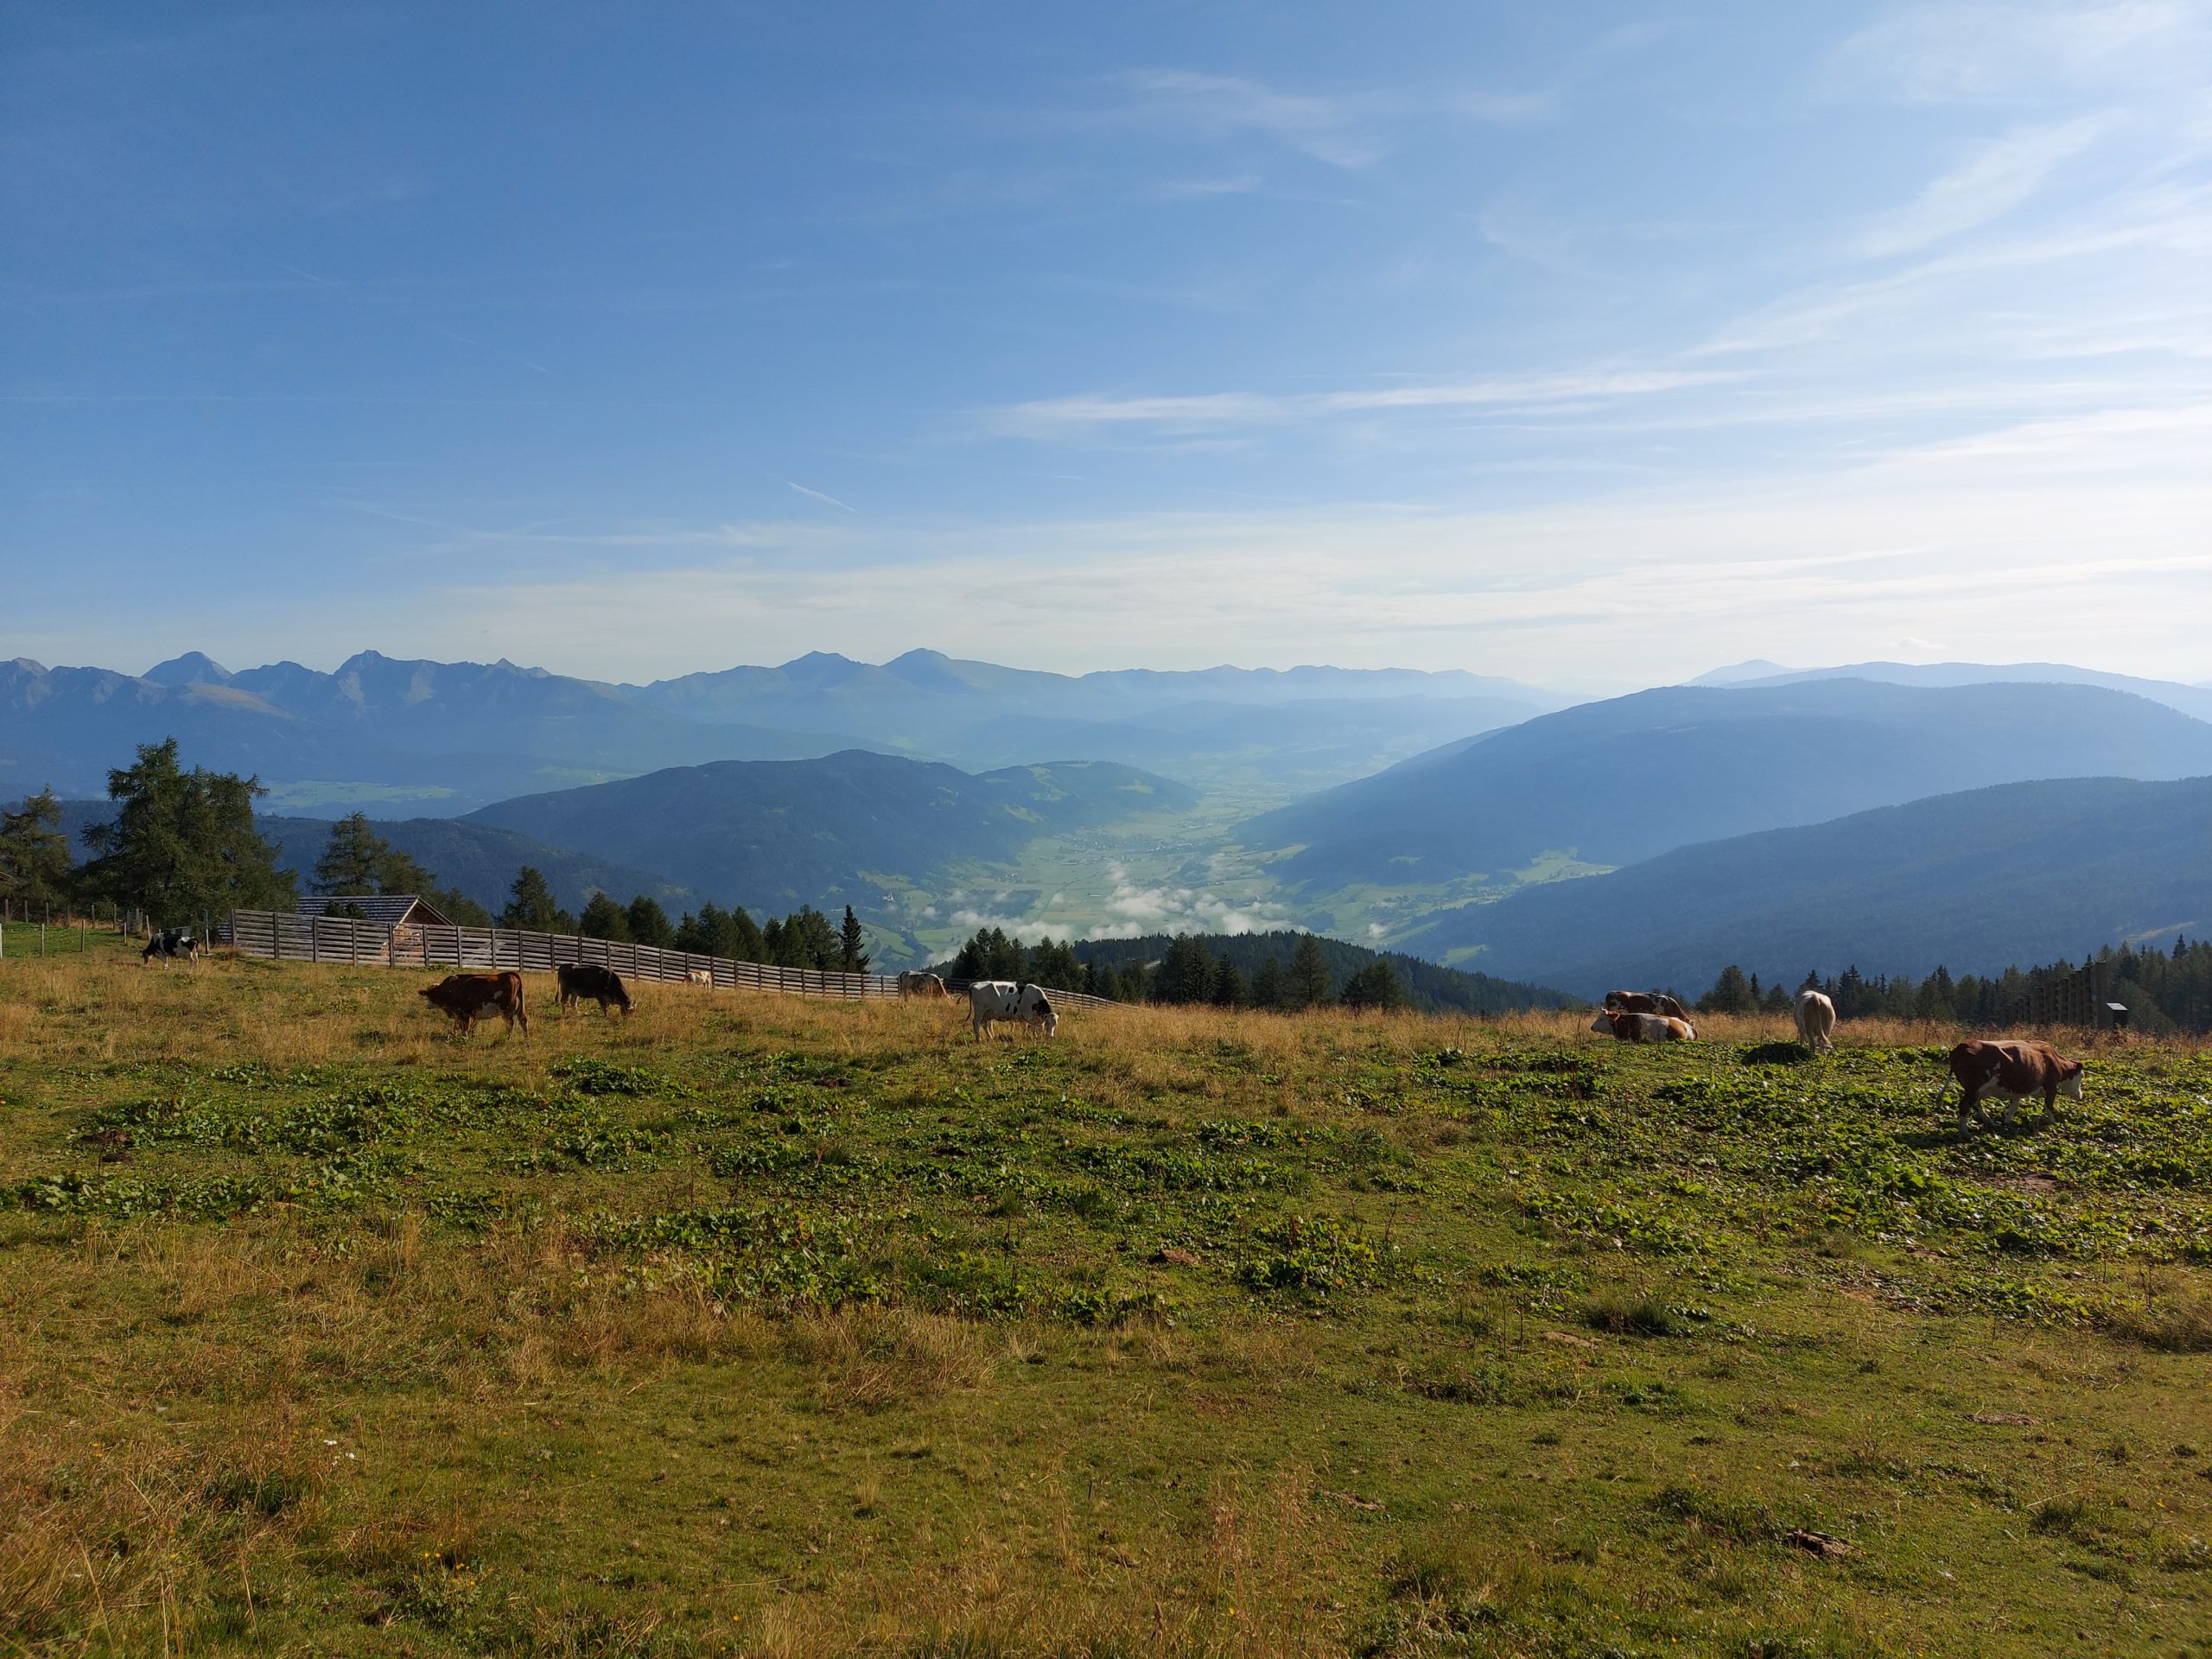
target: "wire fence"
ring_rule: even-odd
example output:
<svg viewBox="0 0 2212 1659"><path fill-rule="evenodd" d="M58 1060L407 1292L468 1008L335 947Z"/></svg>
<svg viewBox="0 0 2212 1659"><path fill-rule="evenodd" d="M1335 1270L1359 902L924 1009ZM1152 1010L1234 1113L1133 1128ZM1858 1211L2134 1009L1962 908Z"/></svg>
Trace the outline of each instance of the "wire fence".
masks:
<svg viewBox="0 0 2212 1659"><path fill-rule="evenodd" d="M404 925L391 926L353 918L264 911L233 911L229 918L228 941L244 956L281 961L406 968L443 966L468 969L552 973L558 966L585 963L604 966L628 978L847 1000L899 997L899 976L789 968L608 939L496 928ZM1098 1007L1116 1006L1109 999L1045 986L1056 1007ZM948 980L948 992L964 992L968 981Z"/></svg>

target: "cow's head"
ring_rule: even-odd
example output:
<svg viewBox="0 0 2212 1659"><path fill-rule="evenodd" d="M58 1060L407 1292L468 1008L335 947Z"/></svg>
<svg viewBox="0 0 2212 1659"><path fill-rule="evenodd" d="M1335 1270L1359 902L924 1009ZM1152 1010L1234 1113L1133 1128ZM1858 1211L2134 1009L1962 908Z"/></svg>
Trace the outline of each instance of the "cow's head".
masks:
<svg viewBox="0 0 2212 1659"><path fill-rule="evenodd" d="M2077 1061L2060 1060L2061 1073L2057 1092L2077 1103L2082 1100L2085 1071L2082 1063Z"/></svg>
<svg viewBox="0 0 2212 1659"><path fill-rule="evenodd" d="M1593 1019L1590 1029L1593 1033L1611 1034L1615 1029L1618 1014L1610 1009L1599 1011Z"/></svg>

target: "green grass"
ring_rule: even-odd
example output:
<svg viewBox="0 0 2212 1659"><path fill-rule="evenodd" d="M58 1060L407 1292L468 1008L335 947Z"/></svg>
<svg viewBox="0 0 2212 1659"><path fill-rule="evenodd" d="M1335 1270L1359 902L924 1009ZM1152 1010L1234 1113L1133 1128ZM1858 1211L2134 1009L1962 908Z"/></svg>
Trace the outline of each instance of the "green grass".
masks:
<svg viewBox="0 0 2212 1659"><path fill-rule="evenodd" d="M1720 1039L1649 1050L1599 1042L1569 1020L1480 1023L1131 1010L1066 1018L1057 1039L972 1042L944 1007L829 1005L650 987L630 1022L555 1012L540 981L530 1038L444 1036L400 974L217 961L193 969L11 958L0 973L0 1653L1823 1655L2202 1651L2212 1598L2212 1062L2197 1048L2123 1044L2094 1056L2086 1102L1961 1141L1935 1094L1939 1047L1853 1046L1815 1065L1758 1022L1700 1022Z"/></svg>

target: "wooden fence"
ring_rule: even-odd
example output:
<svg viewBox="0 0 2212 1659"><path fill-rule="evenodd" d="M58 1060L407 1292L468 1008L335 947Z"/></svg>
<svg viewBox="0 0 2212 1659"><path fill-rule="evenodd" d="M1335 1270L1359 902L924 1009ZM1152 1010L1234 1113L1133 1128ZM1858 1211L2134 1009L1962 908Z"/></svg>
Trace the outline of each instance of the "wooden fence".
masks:
<svg viewBox="0 0 2212 1659"><path fill-rule="evenodd" d="M897 976L795 969L606 939L494 928L404 925L396 928L351 918L261 911L232 911L227 940L245 956L285 961L410 968L443 967L550 973L559 965L594 963L635 979L683 982L704 971L715 988L739 988L846 1000L898 997ZM1109 999L1046 987L1057 1008L1114 1007ZM966 982L950 981L948 989L965 990Z"/></svg>
<svg viewBox="0 0 2212 1659"><path fill-rule="evenodd" d="M2011 1023L2035 1027L2073 1027L2085 1028L2110 1028L2114 1022L2110 999L2111 963L2093 959L2070 975L2035 982L2012 1010Z"/></svg>

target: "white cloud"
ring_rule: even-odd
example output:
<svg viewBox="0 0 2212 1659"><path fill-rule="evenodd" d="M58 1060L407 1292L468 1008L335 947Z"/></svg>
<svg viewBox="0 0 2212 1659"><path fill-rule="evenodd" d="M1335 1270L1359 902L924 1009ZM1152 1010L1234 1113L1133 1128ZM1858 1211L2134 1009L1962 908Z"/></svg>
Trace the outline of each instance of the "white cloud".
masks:
<svg viewBox="0 0 2212 1659"><path fill-rule="evenodd" d="M1417 383L1320 392L1278 395L1238 391L1194 394L1116 397L1096 395L1037 400L986 413L985 425L1003 435L1038 439L1080 437L1114 428L1150 427L1173 433L1281 424L1299 420L1420 410L1534 409L1645 397L1712 383L1726 377L1703 371L1621 369L1438 383Z"/></svg>
<svg viewBox="0 0 2212 1659"><path fill-rule="evenodd" d="M849 513L854 513L855 510L845 502L833 496L797 482L787 480L789 488L803 496L823 503Z"/></svg>
<svg viewBox="0 0 2212 1659"><path fill-rule="evenodd" d="M1865 92L1922 104L2018 104L2125 81L2139 87L2187 61L2194 37L2201 42L2208 13L2191 0L2119 0L2118 3L2075 4L2015 0L2005 4L1924 5L1902 10L1848 39L1836 53L1830 74L1839 91Z"/></svg>
<svg viewBox="0 0 2212 1659"><path fill-rule="evenodd" d="M1910 205L1866 232L1859 251L1871 257L1886 257L1912 251L2003 217L2026 201L2059 167L2092 145L2112 124L2108 118L2087 117L2056 124L2023 129L1982 147L1957 168L1931 181Z"/></svg>
<svg viewBox="0 0 2212 1659"><path fill-rule="evenodd" d="M1261 188L1264 181L1260 175L1246 173L1230 176L1163 181L1149 188L1144 194L1153 200L1171 201L1209 199L1252 193Z"/></svg>
<svg viewBox="0 0 2212 1659"><path fill-rule="evenodd" d="M840 557L454 588L430 607L407 607L409 637L431 656L490 632L557 668L614 677L783 658L816 643L880 659L924 638L952 653L1004 660L1017 639L1024 659L1064 669L1247 661L1471 668L1552 683L1667 683L1718 661L1758 655L1795 661L1851 660L1882 653L1908 614L1923 638L2004 639L2007 652L2200 680L2208 671L2197 617L2212 613L2212 392L2189 404L2064 415L1866 454L1846 466L1748 485L1691 482L1509 512L1414 512L1344 507L1267 514L1165 514L1052 524L905 523L855 541ZM1122 876L1102 918L1147 924L1230 918L1238 906L1206 890L1140 883ZM1049 582L1006 583L1005 560L1052 548ZM346 618L348 640L378 625L366 610Z"/></svg>
<svg viewBox="0 0 2212 1659"><path fill-rule="evenodd" d="M1359 104L1349 99L1281 91L1249 79L1179 70L1154 70L1125 77L1135 100L1125 114L1142 121L1217 137L1253 132L1331 166L1348 169L1366 167L1384 154L1384 146Z"/></svg>

